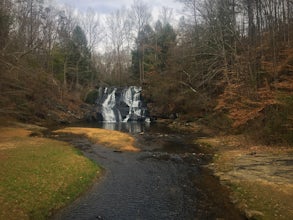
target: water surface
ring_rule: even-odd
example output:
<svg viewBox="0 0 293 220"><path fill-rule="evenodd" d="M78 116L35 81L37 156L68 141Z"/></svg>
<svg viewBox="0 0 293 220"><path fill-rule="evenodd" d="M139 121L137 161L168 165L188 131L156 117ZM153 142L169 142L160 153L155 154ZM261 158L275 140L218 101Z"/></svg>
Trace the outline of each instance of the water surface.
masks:
<svg viewBox="0 0 293 220"><path fill-rule="evenodd" d="M137 145L142 151L137 153L129 152L118 152L113 149L90 143L87 139L73 136L63 136L59 138L71 143L78 148L88 157L102 166L105 171L103 177L95 183L91 189L72 204L55 215L52 219L107 219L111 220L152 219L185 219L244 219L229 201L228 193L208 171L202 168L202 164L206 163L210 155L205 154L200 152L197 146L192 144L190 134L178 134L163 126L152 126L136 123L124 123L122 124L94 124L94 127L99 127L129 132L137 138Z"/></svg>

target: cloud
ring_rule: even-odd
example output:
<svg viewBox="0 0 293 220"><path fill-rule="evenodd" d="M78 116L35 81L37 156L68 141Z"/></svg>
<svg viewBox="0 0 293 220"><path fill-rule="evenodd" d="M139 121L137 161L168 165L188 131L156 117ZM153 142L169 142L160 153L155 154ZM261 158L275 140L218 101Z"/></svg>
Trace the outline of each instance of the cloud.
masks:
<svg viewBox="0 0 293 220"><path fill-rule="evenodd" d="M62 4L69 5L74 8L78 9L80 11L85 11L89 8L91 8L101 14L110 14L110 13L123 7L129 8L133 4L133 0L80 0L55 0L58 2ZM156 13L164 6L167 7L174 8L174 14L178 8L182 5L174 0L157 0L147 1L145 0L146 3L150 5L151 9Z"/></svg>
<svg viewBox="0 0 293 220"><path fill-rule="evenodd" d="M132 0L106 0L108 1L102 0L55 0L59 3L70 6L81 11L85 11L89 8L91 8L98 12L99 13L104 14L108 14L124 6L129 6L132 4Z"/></svg>

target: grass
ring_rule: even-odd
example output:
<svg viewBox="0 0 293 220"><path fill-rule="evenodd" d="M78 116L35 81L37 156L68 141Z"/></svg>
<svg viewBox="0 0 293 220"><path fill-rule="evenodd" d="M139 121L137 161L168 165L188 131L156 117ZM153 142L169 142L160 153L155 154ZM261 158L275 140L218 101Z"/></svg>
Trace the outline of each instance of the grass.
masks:
<svg viewBox="0 0 293 220"><path fill-rule="evenodd" d="M293 186L290 178L290 173L280 165L274 164L274 160L269 163L267 162L271 160L265 158L276 154L280 160L288 154L292 155L292 148L279 146L268 146L258 145L248 139L242 135L226 135L195 140L195 142L204 146L215 149L216 153L213 160L213 163L209 166L224 184L228 185L233 191L232 196L239 209L245 213L249 219L264 220L272 220L276 219L281 220L293 219ZM269 169L274 171L281 170L283 173L282 178L278 178L278 175L273 172L264 172ZM258 169L256 164L262 164L263 174L258 173L257 177L255 176ZM247 168L244 174L244 168L239 169L243 164L248 167L251 166L251 169ZM263 156L264 160L257 159L259 154ZM241 158L245 158L245 164ZM255 156L249 154L254 152Z"/></svg>
<svg viewBox="0 0 293 220"><path fill-rule="evenodd" d="M259 214L254 216L254 219L263 220L276 220L274 219L283 220L292 219L293 213L293 208L292 188L280 186L266 182L243 181L233 185L238 188L234 191L235 195L239 200L238 204L241 209L256 210L260 210Z"/></svg>
<svg viewBox="0 0 293 220"><path fill-rule="evenodd" d="M66 143L49 139L33 137L29 137L30 131L20 128L0 128L0 219L45 219L52 214L52 212L62 207L71 202L82 192L87 188L100 171L96 164L84 157L76 150Z"/></svg>
<svg viewBox="0 0 293 220"><path fill-rule="evenodd" d="M134 138L128 134L122 132L95 128L70 127L66 128L57 130L55 133L68 133L80 135L84 135L85 136L95 143L101 144L105 146L110 147L124 151L131 151L136 152L140 150L134 146L135 142Z"/></svg>

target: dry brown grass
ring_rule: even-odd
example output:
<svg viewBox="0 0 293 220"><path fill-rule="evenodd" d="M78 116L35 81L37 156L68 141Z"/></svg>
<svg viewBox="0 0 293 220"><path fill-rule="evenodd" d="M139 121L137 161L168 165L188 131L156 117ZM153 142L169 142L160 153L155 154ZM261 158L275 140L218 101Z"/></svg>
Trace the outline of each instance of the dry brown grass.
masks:
<svg viewBox="0 0 293 220"><path fill-rule="evenodd" d="M128 134L117 131L108 130L96 128L92 128L72 127L68 127L66 128L60 129L54 132L57 133L67 133L79 135L83 135L85 136L95 143L101 144L105 146L114 148L123 151L131 151L136 152L140 150L134 145L135 143L135 139L131 136Z"/></svg>
<svg viewBox="0 0 293 220"><path fill-rule="evenodd" d="M1 140L9 138L18 137L24 137L28 136L31 132L31 131L20 128L7 127L3 128L5 127L0 127L0 136Z"/></svg>
<svg viewBox="0 0 293 220"><path fill-rule="evenodd" d="M241 181L234 185L234 196L237 197L238 202L237 203L239 208L246 211L247 217L255 217L252 219L259 219L274 220L276 219L281 220L285 220L292 219L293 215L293 187L286 185L285 186L265 181Z"/></svg>
<svg viewBox="0 0 293 220"><path fill-rule="evenodd" d="M268 146L255 144L243 135L227 135L215 137L198 139L196 142L204 147L211 148L216 150L214 161L209 166L225 185L226 183L233 191L234 200L240 209L251 219L266 219L270 220L277 219L282 219L284 220L293 218L293 191L292 168L290 171L290 165L286 161L290 163L293 153L292 148L281 146Z"/></svg>

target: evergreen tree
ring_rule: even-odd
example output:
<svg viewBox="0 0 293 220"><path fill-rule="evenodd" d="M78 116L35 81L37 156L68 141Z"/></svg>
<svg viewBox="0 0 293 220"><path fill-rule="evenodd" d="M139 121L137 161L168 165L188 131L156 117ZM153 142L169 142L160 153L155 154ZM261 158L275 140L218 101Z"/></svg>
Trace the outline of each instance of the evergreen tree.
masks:
<svg viewBox="0 0 293 220"><path fill-rule="evenodd" d="M158 38L157 45L160 50L158 58L159 60L158 68L160 71L164 71L165 70L167 65L168 53L170 48L175 45L176 39L176 34L172 26L168 23L166 23L158 34Z"/></svg>
<svg viewBox="0 0 293 220"><path fill-rule="evenodd" d="M145 25L141 32L138 35L136 42L137 47L136 50L132 51L132 63L133 71L136 76L141 75L140 73L150 72L154 71L157 72L161 72L165 70L167 64L169 49L175 45L176 39L176 34L172 26L167 22L163 27L162 22L158 21L155 26L155 30L149 25Z"/></svg>
<svg viewBox="0 0 293 220"><path fill-rule="evenodd" d="M90 61L90 52L88 48L86 36L84 32L81 27L77 25L74 29L72 34L72 38L71 42L72 46L69 48L71 48L69 61L74 68L75 76L75 86L78 87L80 83L84 83L89 80L90 74L89 75L90 67L89 69Z"/></svg>

